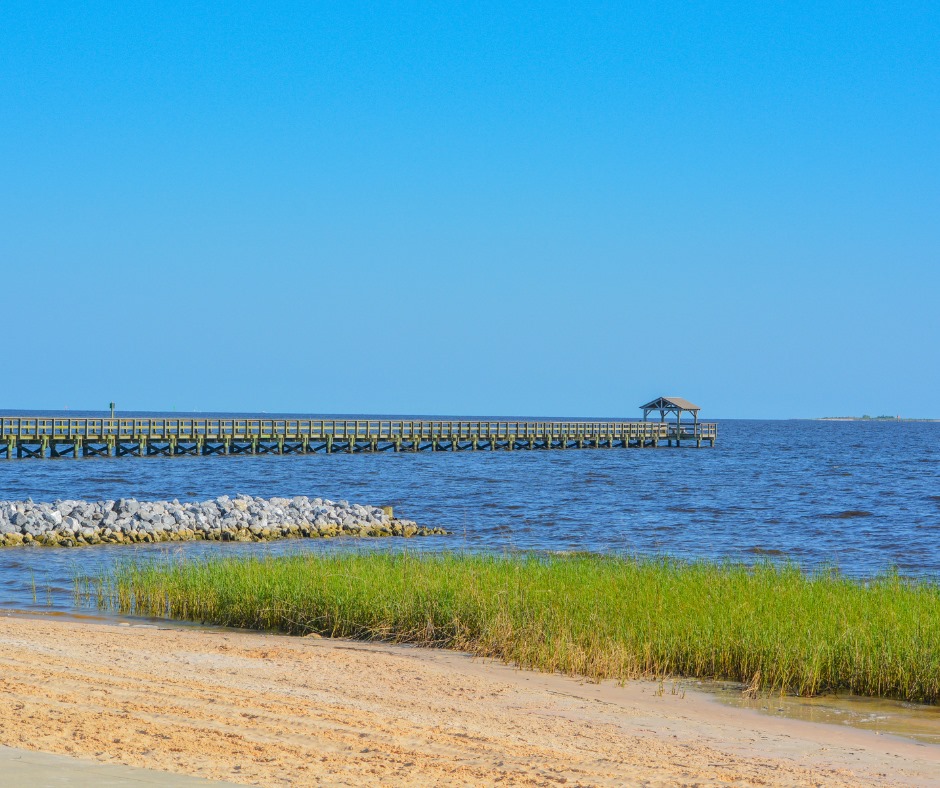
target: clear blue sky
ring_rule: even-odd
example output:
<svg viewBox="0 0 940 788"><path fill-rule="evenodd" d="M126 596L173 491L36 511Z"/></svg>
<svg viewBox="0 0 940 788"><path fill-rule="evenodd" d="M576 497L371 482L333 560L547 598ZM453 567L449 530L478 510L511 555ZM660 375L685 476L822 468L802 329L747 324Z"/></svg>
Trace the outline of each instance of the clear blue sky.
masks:
<svg viewBox="0 0 940 788"><path fill-rule="evenodd" d="M125 409L638 416L637 405L661 393L684 396L704 406L703 416L779 417L872 413L940 416L940 7L936 3L600 4L113 3L3 3L0 7L0 284L4 372L0 408L99 408L114 398Z"/></svg>

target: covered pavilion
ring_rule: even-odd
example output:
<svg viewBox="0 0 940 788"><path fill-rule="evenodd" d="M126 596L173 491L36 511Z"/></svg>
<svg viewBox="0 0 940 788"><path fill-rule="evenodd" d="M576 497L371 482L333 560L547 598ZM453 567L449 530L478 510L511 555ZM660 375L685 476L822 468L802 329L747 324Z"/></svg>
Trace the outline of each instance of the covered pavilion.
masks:
<svg viewBox="0 0 940 788"><path fill-rule="evenodd" d="M659 411L662 423L666 421L666 414L676 414L677 433L681 426L682 412L691 412L693 419L693 434L698 424L698 418L700 407L683 398L675 397L660 397L642 406L644 421L647 421L649 413Z"/></svg>

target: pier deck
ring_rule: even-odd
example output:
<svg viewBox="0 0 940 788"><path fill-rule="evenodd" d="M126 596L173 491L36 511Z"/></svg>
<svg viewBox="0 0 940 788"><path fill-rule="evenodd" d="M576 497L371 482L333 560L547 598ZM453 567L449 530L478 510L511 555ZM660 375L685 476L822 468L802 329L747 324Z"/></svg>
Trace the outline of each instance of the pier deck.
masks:
<svg viewBox="0 0 940 788"><path fill-rule="evenodd" d="M20 416L0 418L0 458L43 458L47 457L189 455L340 452L510 450L592 448L648 448L666 445L714 446L717 436L716 423L674 423L634 421L611 422L396 420L245 419L233 418L55 418Z"/></svg>

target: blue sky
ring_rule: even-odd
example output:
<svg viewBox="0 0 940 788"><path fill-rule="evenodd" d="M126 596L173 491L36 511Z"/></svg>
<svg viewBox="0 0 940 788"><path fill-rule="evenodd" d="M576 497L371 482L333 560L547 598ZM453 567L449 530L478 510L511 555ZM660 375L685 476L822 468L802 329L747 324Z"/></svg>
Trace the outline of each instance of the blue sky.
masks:
<svg viewBox="0 0 940 788"><path fill-rule="evenodd" d="M126 409L625 416L659 393L684 396L704 406L703 416L788 417L859 413L940 416L940 272L940 12L936 4L621 4L480 3L468 4L45 4L8 2L0 6L0 256L5 375L0 408L101 408L112 398Z"/></svg>

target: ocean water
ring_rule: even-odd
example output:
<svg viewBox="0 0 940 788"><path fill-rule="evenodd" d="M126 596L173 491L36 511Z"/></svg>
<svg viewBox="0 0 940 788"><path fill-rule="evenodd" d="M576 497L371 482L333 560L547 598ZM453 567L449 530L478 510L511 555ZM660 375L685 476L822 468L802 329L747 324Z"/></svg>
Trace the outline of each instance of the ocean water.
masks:
<svg viewBox="0 0 940 788"><path fill-rule="evenodd" d="M447 527L451 536L416 539L286 541L265 544L195 543L140 547L18 548L0 550L0 607L74 610L73 576L134 555L195 555L333 549L575 550L752 561L764 558L795 561L808 568L834 564L847 574L866 577L895 566L902 574L940 578L940 423L721 420L716 448L684 448L366 454L0 460L0 499L119 498L200 500L220 495L317 496L395 507L397 513L423 524Z"/></svg>

